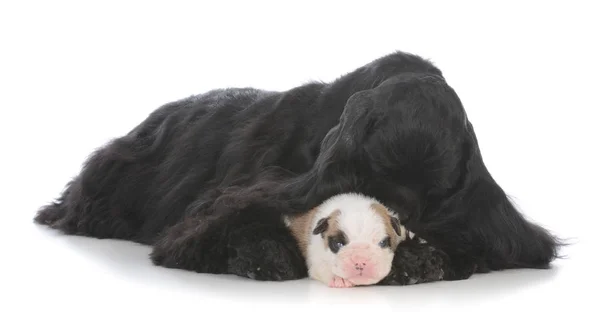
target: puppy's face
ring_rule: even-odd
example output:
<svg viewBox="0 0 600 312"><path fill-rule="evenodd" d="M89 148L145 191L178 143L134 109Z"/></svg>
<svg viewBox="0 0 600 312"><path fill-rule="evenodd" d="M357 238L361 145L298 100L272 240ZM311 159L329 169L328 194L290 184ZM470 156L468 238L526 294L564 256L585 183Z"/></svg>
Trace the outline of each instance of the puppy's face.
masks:
<svg viewBox="0 0 600 312"><path fill-rule="evenodd" d="M334 210L329 215L318 220L312 234L321 236L324 250L332 260L332 272L336 275L346 279L357 285L366 285L375 284L387 276L390 271L395 250L399 242L406 238L406 231L397 218L391 215L385 207L378 203L348 202L344 206Z"/></svg>

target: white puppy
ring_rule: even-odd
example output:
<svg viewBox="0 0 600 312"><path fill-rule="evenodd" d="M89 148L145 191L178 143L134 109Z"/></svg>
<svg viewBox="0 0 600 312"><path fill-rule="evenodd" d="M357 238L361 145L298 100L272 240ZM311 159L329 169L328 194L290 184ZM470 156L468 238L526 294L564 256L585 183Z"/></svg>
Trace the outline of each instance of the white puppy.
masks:
<svg viewBox="0 0 600 312"><path fill-rule="evenodd" d="M357 285L368 285L375 284L382 280L390 271L395 250L399 243L407 238L409 234L396 215L375 199L360 194L350 193L345 193L330 198L317 207L302 215L286 216L284 220L297 240L306 261L310 277L320 281L332 287L351 287Z"/></svg>

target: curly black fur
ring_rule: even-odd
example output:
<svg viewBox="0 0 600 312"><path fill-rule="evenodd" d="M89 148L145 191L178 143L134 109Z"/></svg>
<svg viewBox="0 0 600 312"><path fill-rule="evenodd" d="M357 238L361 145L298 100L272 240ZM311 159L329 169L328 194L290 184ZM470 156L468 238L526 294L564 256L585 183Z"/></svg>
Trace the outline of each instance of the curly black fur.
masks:
<svg viewBox="0 0 600 312"><path fill-rule="evenodd" d="M379 282L380 285L407 285L425 283L447 279L451 279L447 272L453 273L452 269L447 267L449 262L446 254L430 245L419 243L418 240L409 240L401 242L394 256L392 269L386 278Z"/></svg>
<svg viewBox="0 0 600 312"><path fill-rule="evenodd" d="M434 65L418 56L397 52L378 59L330 83L309 83L284 92L275 92L246 88L216 90L163 105L127 134L110 142L92 154L79 175L72 180L58 199L38 213L35 220L68 234L130 240L155 246L151 258L157 265L209 273L230 273L257 279L278 280L305 277L305 271L296 246L280 219L281 214L306 211L332 195L344 192L358 192L375 197L399 213L409 229L423 237L440 251L418 246L399 247L392 276L395 283L405 284L412 281L437 280L441 269L445 279L467 279L472 273L521 267L546 268L557 255L558 240L541 227L526 220L514 207L484 165L473 128L459 98Z"/></svg>

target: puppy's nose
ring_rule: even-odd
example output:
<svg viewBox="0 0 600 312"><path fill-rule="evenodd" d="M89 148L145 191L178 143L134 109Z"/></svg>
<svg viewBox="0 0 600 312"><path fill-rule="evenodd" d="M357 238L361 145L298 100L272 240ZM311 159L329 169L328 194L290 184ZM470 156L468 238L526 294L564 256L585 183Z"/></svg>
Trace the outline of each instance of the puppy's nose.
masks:
<svg viewBox="0 0 600 312"><path fill-rule="evenodd" d="M356 255L351 258L352 262L354 265L355 270L360 271L364 270L368 263L369 262L367 258L362 256L361 256Z"/></svg>

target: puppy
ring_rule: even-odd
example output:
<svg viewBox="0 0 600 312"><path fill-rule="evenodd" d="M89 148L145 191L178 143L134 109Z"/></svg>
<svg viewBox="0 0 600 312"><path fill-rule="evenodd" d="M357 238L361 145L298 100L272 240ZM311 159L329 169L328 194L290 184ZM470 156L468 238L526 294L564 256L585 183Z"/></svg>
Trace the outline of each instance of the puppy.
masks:
<svg viewBox="0 0 600 312"><path fill-rule="evenodd" d="M309 277L322 282L331 287L352 287L356 285L371 285L377 283L387 276L391 269L394 253L399 243L407 238L410 234L400 222L397 216L375 199L357 193L343 193L330 198L317 207L301 215L289 216L284 217L284 221L295 237L305 258Z"/></svg>

